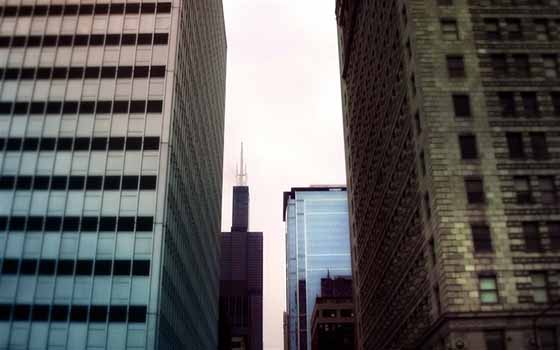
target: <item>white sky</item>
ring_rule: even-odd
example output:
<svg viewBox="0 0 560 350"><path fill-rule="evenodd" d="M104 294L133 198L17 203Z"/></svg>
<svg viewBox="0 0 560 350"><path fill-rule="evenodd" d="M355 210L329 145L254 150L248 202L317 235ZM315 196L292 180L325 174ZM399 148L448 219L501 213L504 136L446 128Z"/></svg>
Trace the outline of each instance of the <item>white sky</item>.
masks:
<svg viewBox="0 0 560 350"><path fill-rule="evenodd" d="M223 230L228 231L231 224L232 187L235 181L235 166L238 161L241 140L245 143L251 200L251 230L264 232L264 350L283 350L283 333L282 316L285 309L285 281L284 224L282 220L282 193L293 187L315 184L344 184L345 182L337 39L333 0L223 0L228 44L228 64L224 167Z"/></svg>

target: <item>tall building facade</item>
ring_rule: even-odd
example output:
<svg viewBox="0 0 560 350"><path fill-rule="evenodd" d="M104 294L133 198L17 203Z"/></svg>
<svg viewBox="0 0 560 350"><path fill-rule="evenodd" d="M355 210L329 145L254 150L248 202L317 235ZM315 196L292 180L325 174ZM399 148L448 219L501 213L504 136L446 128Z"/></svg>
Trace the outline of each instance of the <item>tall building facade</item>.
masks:
<svg viewBox="0 0 560 350"><path fill-rule="evenodd" d="M288 322L287 327L290 350L302 350L311 349L311 341L312 317L316 299L321 293L321 279L330 276L349 276L351 272L350 247L347 198L346 188L334 186L315 186L304 188L292 188L290 192L284 192L284 202L283 217L286 224L286 277Z"/></svg>
<svg viewBox="0 0 560 350"><path fill-rule="evenodd" d="M220 225L225 86L226 41L221 1L154 1L4 0L0 9L0 349L217 349L219 265L218 258L218 232Z"/></svg>
<svg viewBox="0 0 560 350"><path fill-rule="evenodd" d="M357 343L359 349L559 349L560 315L556 306L560 295L560 214L558 196L560 89L558 51L560 40L560 13L555 0L416 0L408 1L338 0L336 6L339 35L340 60L351 231L354 286L357 317Z"/></svg>
<svg viewBox="0 0 560 350"><path fill-rule="evenodd" d="M233 186L232 232L221 232L221 248L220 306L224 311L225 317L229 323L229 333L231 337L231 350L263 350L263 232L249 232L249 186Z"/></svg>

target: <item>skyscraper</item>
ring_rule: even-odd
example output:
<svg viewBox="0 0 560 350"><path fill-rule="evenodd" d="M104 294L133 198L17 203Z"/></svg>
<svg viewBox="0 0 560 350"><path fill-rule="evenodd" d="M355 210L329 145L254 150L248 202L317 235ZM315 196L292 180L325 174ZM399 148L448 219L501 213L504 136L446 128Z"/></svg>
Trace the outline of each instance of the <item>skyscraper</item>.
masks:
<svg viewBox="0 0 560 350"><path fill-rule="evenodd" d="M246 174L243 164L243 155L242 153L240 170L238 174L238 185L233 187L233 199L231 232L221 232L221 252L220 307L224 310L230 329L227 333L231 335L231 349L238 350L263 350L263 232L249 232L249 188L246 184Z"/></svg>
<svg viewBox="0 0 560 350"><path fill-rule="evenodd" d="M335 4L338 24L351 231L354 286L357 317L357 341L359 349L558 349L560 316L553 308L559 297L560 219L557 197L558 173L558 118L560 111L560 89L558 53L559 28L558 1L549 0L424 0L402 1L340 0Z"/></svg>
<svg viewBox="0 0 560 350"><path fill-rule="evenodd" d="M346 188L337 186L314 186L305 188L292 188L290 192L284 192L283 218L286 223L286 276L289 350L300 350L311 349L311 341L312 317L316 299L321 293L321 279L329 276L349 276L351 272L350 249L347 197Z"/></svg>
<svg viewBox="0 0 560 350"><path fill-rule="evenodd" d="M0 349L217 349L218 292L218 231L220 224L225 84L226 42L221 0L157 2L6 0L0 8L0 152Z"/></svg>

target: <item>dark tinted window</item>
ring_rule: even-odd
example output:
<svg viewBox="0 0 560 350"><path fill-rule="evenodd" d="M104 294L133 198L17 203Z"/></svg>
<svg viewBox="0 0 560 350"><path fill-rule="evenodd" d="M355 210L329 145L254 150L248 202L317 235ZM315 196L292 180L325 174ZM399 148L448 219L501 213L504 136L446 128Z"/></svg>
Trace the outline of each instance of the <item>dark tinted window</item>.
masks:
<svg viewBox="0 0 560 350"><path fill-rule="evenodd" d="M465 183L467 198L469 204L479 204L485 202L485 198L483 182L481 178L476 178L473 177L465 179Z"/></svg>
<svg viewBox="0 0 560 350"><path fill-rule="evenodd" d="M34 179L34 183L33 185L34 189L39 190L45 190L49 189L50 182L50 178L47 176L36 176Z"/></svg>
<svg viewBox="0 0 560 350"><path fill-rule="evenodd" d="M457 117L470 117L471 115L470 102L469 95L461 94L455 94L452 96L455 115Z"/></svg>
<svg viewBox="0 0 560 350"><path fill-rule="evenodd" d="M117 276L126 276L130 275L131 269L131 262L128 260L118 260L114 262L114 269L113 274Z"/></svg>
<svg viewBox="0 0 560 350"><path fill-rule="evenodd" d="M57 267L57 275L73 275L74 273L74 261L72 260L59 260Z"/></svg>
<svg viewBox="0 0 560 350"><path fill-rule="evenodd" d="M107 306L91 306L90 309L89 321L92 322L106 322L108 313Z"/></svg>
<svg viewBox="0 0 560 350"><path fill-rule="evenodd" d="M100 276L104 276L111 275L111 270L112 262L109 260L97 260L95 263L95 275Z"/></svg>
<svg viewBox="0 0 560 350"><path fill-rule="evenodd" d="M64 322L68 320L68 313L69 307L65 305L53 305L51 309L51 320L53 321L60 322Z"/></svg>
<svg viewBox="0 0 560 350"><path fill-rule="evenodd" d="M54 275L55 271L55 267L56 265L55 260L41 260L39 263L39 274L44 275Z"/></svg>
<svg viewBox="0 0 560 350"><path fill-rule="evenodd" d="M33 307L32 316L32 320L35 321L46 321L49 319L50 311L50 306L48 305L34 305Z"/></svg>
<svg viewBox="0 0 560 350"><path fill-rule="evenodd" d="M523 140L522 134L517 132L507 132L506 137L509 154L511 158L521 158L525 157L524 145Z"/></svg>

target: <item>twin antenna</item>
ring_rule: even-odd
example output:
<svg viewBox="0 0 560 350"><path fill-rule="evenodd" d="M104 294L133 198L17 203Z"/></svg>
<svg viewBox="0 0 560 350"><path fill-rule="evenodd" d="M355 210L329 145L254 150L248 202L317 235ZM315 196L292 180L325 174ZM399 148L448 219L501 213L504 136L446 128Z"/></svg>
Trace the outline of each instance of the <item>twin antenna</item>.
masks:
<svg viewBox="0 0 560 350"><path fill-rule="evenodd" d="M246 164L244 164L243 143L242 141L241 145L240 162L240 164L237 164L236 169L237 186L247 186L247 169Z"/></svg>

